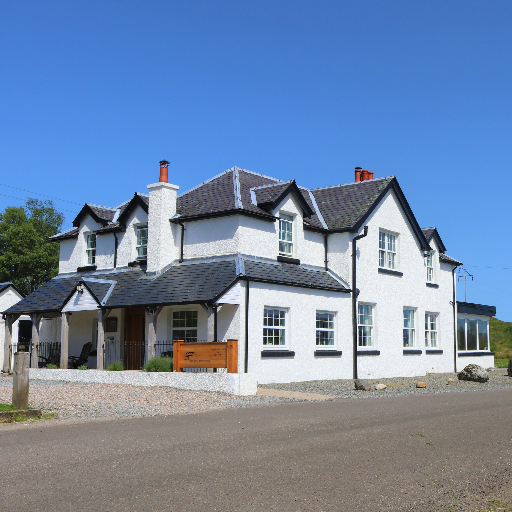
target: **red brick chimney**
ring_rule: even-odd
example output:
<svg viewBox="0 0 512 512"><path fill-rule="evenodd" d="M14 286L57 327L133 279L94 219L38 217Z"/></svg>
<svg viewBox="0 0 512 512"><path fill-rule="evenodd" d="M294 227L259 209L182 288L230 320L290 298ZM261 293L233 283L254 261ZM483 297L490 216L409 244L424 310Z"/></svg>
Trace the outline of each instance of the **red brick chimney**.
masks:
<svg viewBox="0 0 512 512"><path fill-rule="evenodd" d="M373 178L374 173L367 170L362 170L362 168L360 167L356 167L355 170L355 182L359 182L363 181L372 180Z"/></svg>
<svg viewBox="0 0 512 512"><path fill-rule="evenodd" d="M168 183L168 168L169 162L165 160L159 161L160 165L160 173L159 182Z"/></svg>
<svg viewBox="0 0 512 512"><path fill-rule="evenodd" d="M361 170L363 168L359 167L355 167L355 181L358 182L362 181Z"/></svg>

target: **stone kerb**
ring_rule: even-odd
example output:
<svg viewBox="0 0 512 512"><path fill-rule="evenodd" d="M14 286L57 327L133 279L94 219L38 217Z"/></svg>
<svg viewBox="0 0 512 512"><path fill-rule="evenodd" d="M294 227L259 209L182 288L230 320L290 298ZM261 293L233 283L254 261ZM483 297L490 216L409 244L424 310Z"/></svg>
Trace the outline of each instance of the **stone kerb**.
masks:
<svg viewBox="0 0 512 512"><path fill-rule="evenodd" d="M42 369L30 368L28 377L33 380L59 381L89 383L127 384L139 386L168 386L188 390L222 392L235 395L244 396L256 395L257 389L257 380L255 374L202 373L175 372L165 373L133 371L70 370L64 369Z"/></svg>

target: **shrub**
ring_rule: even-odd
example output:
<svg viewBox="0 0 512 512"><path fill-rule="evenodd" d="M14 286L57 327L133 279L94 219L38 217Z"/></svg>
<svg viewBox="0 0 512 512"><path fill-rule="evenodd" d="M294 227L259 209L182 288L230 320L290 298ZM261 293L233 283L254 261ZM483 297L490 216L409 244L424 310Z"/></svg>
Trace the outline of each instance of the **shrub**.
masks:
<svg viewBox="0 0 512 512"><path fill-rule="evenodd" d="M46 365L46 369L58 369L58 366L54 364L49 363L49 364Z"/></svg>
<svg viewBox="0 0 512 512"><path fill-rule="evenodd" d="M85 365L81 365L76 369L81 370L88 370L89 368Z"/></svg>
<svg viewBox="0 0 512 512"><path fill-rule="evenodd" d="M108 365L107 370L110 371L122 371L124 370L124 366L122 362L120 361L115 361Z"/></svg>
<svg viewBox="0 0 512 512"><path fill-rule="evenodd" d="M149 372L173 372L173 359L168 357L157 356L148 361L143 367L143 370Z"/></svg>

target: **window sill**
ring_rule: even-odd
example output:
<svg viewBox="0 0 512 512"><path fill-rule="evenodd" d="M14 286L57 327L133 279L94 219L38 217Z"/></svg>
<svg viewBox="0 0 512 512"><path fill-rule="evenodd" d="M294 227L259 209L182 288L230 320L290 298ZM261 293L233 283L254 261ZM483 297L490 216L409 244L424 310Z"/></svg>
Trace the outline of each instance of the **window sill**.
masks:
<svg viewBox="0 0 512 512"><path fill-rule="evenodd" d="M332 350L315 350L314 355L316 357L331 357L340 356L342 355L342 351Z"/></svg>
<svg viewBox="0 0 512 512"><path fill-rule="evenodd" d="M261 357L268 358L277 358L288 357L292 357L296 356L294 351L284 350L262 350L261 353Z"/></svg>
<svg viewBox="0 0 512 512"><path fill-rule="evenodd" d="M434 288L439 288L439 285L434 283L427 282L426 285L427 287Z"/></svg>
<svg viewBox="0 0 512 512"><path fill-rule="evenodd" d="M380 350L358 350L357 353L358 356L375 356L380 355Z"/></svg>
<svg viewBox="0 0 512 512"><path fill-rule="evenodd" d="M81 272L92 271L97 269L97 266L95 265L88 265L86 266L78 267L77 270L77 272Z"/></svg>
<svg viewBox="0 0 512 512"><path fill-rule="evenodd" d="M398 276L398 277L402 277L403 275L403 273L395 270L379 267L378 270L379 273Z"/></svg>
<svg viewBox="0 0 512 512"><path fill-rule="evenodd" d="M300 265L300 260L295 258L288 257L282 256L277 256L277 261L285 263Z"/></svg>
<svg viewBox="0 0 512 512"><path fill-rule="evenodd" d="M443 350L441 349L426 349L426 354L443 354Z"/></svg>
<svg viewBox="0 0 512 512"><path fill-rule="evenodd" d="M464 352L458 352L458 357L463 357L482 356L494 356L495 354L494 352L488 351L466 351Z"/></svg>
<svg viewBox="0 0 512 512"><path fill-rule="evenodd" d="M147 265L147 259L142 260L142 259L140 260L135 260L128 263L128 267L132 267L145 266Z"/></svg>
<svg viewBox="0 0 512 512"><path fill-rule="evenodd" d="M420 355L422 354L422 350L416 349L403 349L403 355Z"/></svg>

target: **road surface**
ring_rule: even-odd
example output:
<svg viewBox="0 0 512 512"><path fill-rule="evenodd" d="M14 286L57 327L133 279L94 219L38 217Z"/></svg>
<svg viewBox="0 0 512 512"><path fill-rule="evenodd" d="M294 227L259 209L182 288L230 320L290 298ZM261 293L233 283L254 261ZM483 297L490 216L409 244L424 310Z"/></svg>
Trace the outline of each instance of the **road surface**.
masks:
<svg viewBox="0 0 512 512"><path fill-rule="evenodd" d="M481 392L449 393L433 395L294 403L166 417L72 423L53 421L28 425L0 425L0 509L7 511L233 511L323 512L476 510L486 508L487 499L502 498L511 488L512 393L508 390L492 390Z"/></svg>

